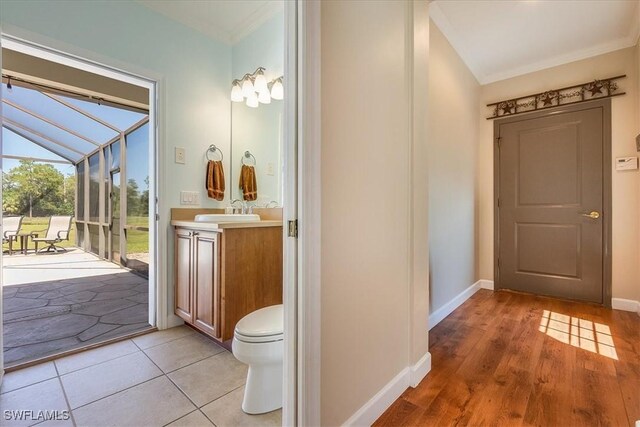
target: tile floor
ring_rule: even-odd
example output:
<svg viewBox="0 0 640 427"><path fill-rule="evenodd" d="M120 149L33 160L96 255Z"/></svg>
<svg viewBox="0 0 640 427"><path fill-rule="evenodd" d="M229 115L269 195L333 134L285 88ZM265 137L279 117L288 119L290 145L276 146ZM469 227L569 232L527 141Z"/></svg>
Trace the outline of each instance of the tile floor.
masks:
<svg viewBox="0 0 640 427"><path fill-rule="evenodd" d="M92 426L273 426L281 426L281 410L256 416L245 415L241 409L247 367L235 359L232 354L212 341L187 327L183 326L163 331L159 331L6 374L0 392L0 425L8 427L37 425L41 427ZM70 411L70 419L57 421L27 420L21 421L5 419L7 411L33 410L33 415L39 415L38 411Z"/></svg>

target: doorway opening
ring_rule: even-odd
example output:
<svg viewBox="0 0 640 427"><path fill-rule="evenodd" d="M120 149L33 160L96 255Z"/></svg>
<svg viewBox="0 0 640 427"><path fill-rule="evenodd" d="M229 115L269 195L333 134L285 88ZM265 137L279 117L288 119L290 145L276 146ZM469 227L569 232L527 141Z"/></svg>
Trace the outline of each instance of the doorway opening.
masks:
<svg viewBox="0 0 640 427"><path fill-rule="evenodd" d="M150 148L149 90L4 47L3 51L2 92L3 121L2 129L3 213L3 351L5 367L10 368L45 359L153 329L150 299L151 210L151 186L154 170Z"/></svg>

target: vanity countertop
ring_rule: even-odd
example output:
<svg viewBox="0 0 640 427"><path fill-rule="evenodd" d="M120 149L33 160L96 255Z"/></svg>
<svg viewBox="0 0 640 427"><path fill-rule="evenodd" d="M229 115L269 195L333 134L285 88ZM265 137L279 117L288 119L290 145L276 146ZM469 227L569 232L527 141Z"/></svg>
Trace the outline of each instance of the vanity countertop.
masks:
<svg viewBox="0 0 640 427"><path fill-rule="evenodd" d="M282 220L267 220L243 222L200 222L184 220L172 220L171 225L175 227L180 227L211 231L220 231L226 229L250 228L273 227L283 226Z"/></svg>

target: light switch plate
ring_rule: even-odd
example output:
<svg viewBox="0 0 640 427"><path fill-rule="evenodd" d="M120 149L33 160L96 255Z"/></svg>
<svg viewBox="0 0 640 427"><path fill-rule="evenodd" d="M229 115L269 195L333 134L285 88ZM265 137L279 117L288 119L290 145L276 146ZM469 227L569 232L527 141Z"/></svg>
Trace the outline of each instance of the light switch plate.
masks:
<svg viewBox="0 0 640 427"><path fill-rule="evenodd" d="M274 164L271 162L270 161L267 165L267 175L269 176L273 176L274 174Z"/></svg>
<svg viewBox="0 0 640 427"><path fill-rule="evenodd" d="M180 164L185 164L185 150L184 148L176 147L175 150L175 163Z"/></svg>
<svg viewBox="0 0 640 427"><path fill-rule="evenodd" d="M180 204L183 205L196 205L196 206L200 204L200 193L196 191L181 191L180 194Z"/></svg>
<svg viewBox="0 0 640 427"><path fill-rule="evenodd" d="M617 171L632 170L637 170L639 166L638 165L638 157L623 157L615 159L615 167Z"/></svg>

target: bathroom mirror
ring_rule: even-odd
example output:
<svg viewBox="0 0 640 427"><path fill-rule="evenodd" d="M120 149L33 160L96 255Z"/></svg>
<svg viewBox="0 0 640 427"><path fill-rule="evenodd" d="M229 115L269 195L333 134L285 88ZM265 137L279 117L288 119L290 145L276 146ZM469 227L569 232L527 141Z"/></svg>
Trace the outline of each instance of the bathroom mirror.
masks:
<svg viewBox="0 0 640 427"><path fill-rule="evenodd" d="M248 200L253 206L282 206L282 184L283 122L284 104L282 93L282 79L284 72L284 15L282 7L274 15L232 46L232 80L229 85L231 96L231 172L230 177L231 199ZM257 193L255 200L243 196L245 192L240 187L240 178L243 163L254 168ZM244 82L250 80L253 92L245 90Z"/></svg>

